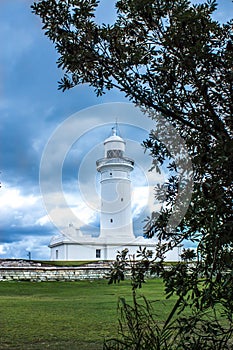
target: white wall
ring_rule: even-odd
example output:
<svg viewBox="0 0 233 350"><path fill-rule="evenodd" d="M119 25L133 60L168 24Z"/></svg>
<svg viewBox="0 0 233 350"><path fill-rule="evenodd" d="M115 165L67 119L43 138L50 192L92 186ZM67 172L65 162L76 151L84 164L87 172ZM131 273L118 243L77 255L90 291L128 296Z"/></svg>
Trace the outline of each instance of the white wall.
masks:
<svg viewBox="0 0 233 350"><path fill-rule="evenodd" d="M98 245L90 245L68 244L66 243L59 246L53 247L51 249L51 260L68 260L72 261L73 260L82 261L115 260L118 251L121 251L127 247L130 255L134 254L136 259L136 253L140 245L128 245L127 243L124 245L120 245L116 246L100 244ZM166 261L178 261L178 251L176 248L167 255ZM96 258L96 250L100 250L101 256ZM56 258L56 250L58 250L58 258ZM147 248L153 251L153 247L149 247Z"/></svg>

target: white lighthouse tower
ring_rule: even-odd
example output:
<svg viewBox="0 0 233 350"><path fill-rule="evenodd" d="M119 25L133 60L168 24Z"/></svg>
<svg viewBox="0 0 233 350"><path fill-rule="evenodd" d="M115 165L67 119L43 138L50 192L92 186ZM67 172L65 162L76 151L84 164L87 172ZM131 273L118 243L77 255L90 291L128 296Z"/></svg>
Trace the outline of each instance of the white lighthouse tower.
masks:
<svg viewBox="0 0 233 350"><path fill-rule="evenodd" d="M99 159L96 163L98 172L100 172L101 176L100 182L101 186L101 202L100 225L100 234L99 238L104 240L107 244L117 240L121 242L129 242L135 239L133 232L131 201L131 186L130 173L134 168L134 162L132 159L125 157L125 142L118 134L118 129L117 124L112 129L112 135L104 141L104 158Z"/></svg>

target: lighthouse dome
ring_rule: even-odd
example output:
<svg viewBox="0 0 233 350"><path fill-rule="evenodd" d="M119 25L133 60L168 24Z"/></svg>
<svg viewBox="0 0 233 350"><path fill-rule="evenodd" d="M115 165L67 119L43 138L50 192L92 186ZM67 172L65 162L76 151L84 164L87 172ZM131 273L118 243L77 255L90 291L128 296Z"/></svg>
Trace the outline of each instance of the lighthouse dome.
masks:
<svg viewBox="0 0 233 350"><path fill-rule="evenodd" d="M107 138L104 142L104 144L107 142L114 142L112 141L117 142L122 142L126 143L125 142L120 136L116 135L111 135L111 136Z"/></svg>
<svg viewBox="0 0 233 350"><path fill-rule="evenodd" d="M116 134L116 128L112 128L112 135L109 137L104 141L105 153L105 157L110 158L114 158L123 157L125 150L125 142L121 137Z"/></svg>

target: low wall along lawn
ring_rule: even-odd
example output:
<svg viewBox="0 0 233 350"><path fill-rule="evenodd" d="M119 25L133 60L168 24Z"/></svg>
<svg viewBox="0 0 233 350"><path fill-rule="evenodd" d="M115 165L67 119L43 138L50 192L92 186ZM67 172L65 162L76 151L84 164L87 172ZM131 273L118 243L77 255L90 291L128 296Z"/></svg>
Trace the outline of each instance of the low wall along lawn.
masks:
<svg viewBox="0 0 233 350"><path fill-rule="evenodd" d="M29 262L20 260L21 261L2 261L0 264L0 281L31 281L35 282L48 281L72 281L81 280L102 279L107 277L110 268L110 264L106 263L88 264L84 266L71 267L49 266L42 266L42 264L38 263Z"/></svg>

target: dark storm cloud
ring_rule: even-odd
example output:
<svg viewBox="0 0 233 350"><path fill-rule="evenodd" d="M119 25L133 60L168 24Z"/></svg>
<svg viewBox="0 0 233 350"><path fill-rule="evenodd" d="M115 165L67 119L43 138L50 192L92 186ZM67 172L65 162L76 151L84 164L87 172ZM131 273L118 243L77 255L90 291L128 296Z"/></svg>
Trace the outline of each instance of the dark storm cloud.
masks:
<svg viewBox="0 0 233 350"><path fill-rule="evenodd" d="M3 229L0 234L0 244L5 243L17 242L22 240L28 236L32 236L45 237L46 239L47 244L49 241L48 236L49 238L53 235L58 233L57 232L53 225L42 226L38 225L24 226L16 225L18 226L8 226Z"/></svg>

